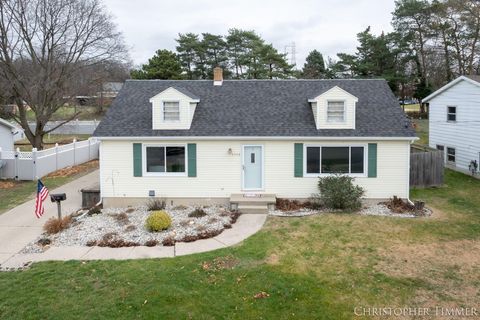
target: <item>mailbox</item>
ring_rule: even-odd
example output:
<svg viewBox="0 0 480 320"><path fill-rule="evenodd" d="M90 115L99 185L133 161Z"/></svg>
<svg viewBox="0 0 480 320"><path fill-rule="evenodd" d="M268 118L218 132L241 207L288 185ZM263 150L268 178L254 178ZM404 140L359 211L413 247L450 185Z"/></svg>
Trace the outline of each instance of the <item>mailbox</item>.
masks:
<svg viewBox="0 0 480 320"><path fill-rule="evenodd" d="M61 193L59 194L52 194L50 195L51 201L52 202L58 202L66 200L66 195L65 193Z"/></svg>

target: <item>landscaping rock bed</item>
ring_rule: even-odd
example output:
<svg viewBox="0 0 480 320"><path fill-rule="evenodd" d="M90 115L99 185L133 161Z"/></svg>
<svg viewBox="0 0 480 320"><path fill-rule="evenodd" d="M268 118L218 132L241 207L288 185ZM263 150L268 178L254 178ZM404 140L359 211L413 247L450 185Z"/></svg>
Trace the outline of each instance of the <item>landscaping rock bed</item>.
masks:
<svg viewBox="0 0 480 320"><path fill-rule="evenodd" d="M391 209L384 203L379 203L373 205L367 206L363 208L359 212L359 214L363 215L386 216L398 217L407 218L412 218L424 216L430 216L433 212L427 208L423 208L421 212L416 212L414 211L401 213L395 212Z"/></svg>
<svg viewBox="0 0 480 320"><path fill-rule="evenodd" d="M269 215L273 216L284 217L298 217L309 216L315 214L322 213L320 212L322 211L305 208L294 211L289 211L275 210L271 210L269 211Z"/></svg>
<svg viewBox="0 0 480 320"><path fill-rule="evenodd" d="M402 213L396 212L390 208L385 202L381 202L381 203L365 205L361 209L353 214L380 216L386 216L408 218L412 218L426 216L430 216L432 213L432 211L426 207L419 211L406 211ZM316 214L333 213L340 213L343 211L327 209L322 209L316 210L308 208L302 208L297 210L292 211L272 210L269 211L269 215L273 216L284 217L299 217L308 216Z"/></svg>
<svg viewBox="0 0 480 320"><path fill-rule="evenodd" d="M165 211L169 214L172 220L172 224L170 228L164 231L156 232L151 232L146 229L145 222L150 213L145 206L134 208L114 208L102 209L100 214L86 215L75 217L70 227L57 234L51 235L44 234L22 250L22 253L42 252L52 246L102 246L115 247L148 245L146 246L164 245L168 246L173 245L177 242L189 242L212 237L221 233L224 229L229 228L238 219L238 213L232 212L220 206L201 207L206 214L206 216L188 217L197 208L190 206L167 207Z"/></svg>

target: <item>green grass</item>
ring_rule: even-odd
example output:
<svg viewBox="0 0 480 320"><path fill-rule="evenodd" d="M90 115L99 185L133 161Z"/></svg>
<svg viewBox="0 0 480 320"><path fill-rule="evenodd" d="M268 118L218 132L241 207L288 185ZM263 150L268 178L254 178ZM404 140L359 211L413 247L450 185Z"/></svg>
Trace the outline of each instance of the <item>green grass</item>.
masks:
<svg viewBox="0 0 480 320"><path fill-rule="evenodd" d="M453 171L446 171L446 186L439 188L412 190L413 197L442 209L435 217L414 219L372 217L344 214L330 214L299 218L269 218L261 231L237 246L207 253L167 259L83 262L79 261L38 263L26 271L0 273L0 316L10 319L31 319L38 318L61 319L131 319L135 318L186 319L354 319L353 309L357 307L380 306L402 307L407 306L474 306L479 299L478 292L480 270L475 263L467 264L464 256L470 253L472 243L478 245L480 234L480 181ZM263 291L270 297L255 300L254 295ZM226 261L231 267L221 268L217 260ZM473 294L464 294L473 288Z"/></svg>
<svg viewBox="0 0 480 320"><path fill-rule="evenodd" d="M414 119L416 120L412 120L415 125L416 123L416 131L417 135L420 139L416 141L416 144L419 144L424 146L428 146L429 142L429 124L428 120L423 120L425 119L420 120Z"/></svg>
<svg viewBox="0 0 480 320"><path fill-rule="evenodd" d="M37 185L37 181L24 181L4 180L0 180L0 214L35 197ZM96 166L92 167L91 162L75 167L79 171L75 171L75 174L62 176L48 177L49 176L42 178L42 182L51 190L76 179L77 178L94 170ZM0 319L1 317L1 310L0 312Z"/></svg>

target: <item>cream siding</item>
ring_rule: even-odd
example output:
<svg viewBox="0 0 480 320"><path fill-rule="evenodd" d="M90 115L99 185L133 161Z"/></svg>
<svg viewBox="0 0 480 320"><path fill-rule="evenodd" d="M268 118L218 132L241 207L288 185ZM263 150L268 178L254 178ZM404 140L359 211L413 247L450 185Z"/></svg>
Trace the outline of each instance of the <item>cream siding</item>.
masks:
<svg viewBox="0 0 480 320"><path fill-rule="evenodd" d="M456 149L456 161L455 166L461 169L468 170L468 166L471 160L475 160L480 161L480 88L464 79L456 84L435 96L429 102L429 146L435 149L437 145L443 145L446 153L446 147L452 147ZM447 122L447 106L455 106L457 112L457 122Z"/></svg>
<svg viewBox="0 0 480 320"><path fill-rule="evenodd" d="M165 130L188 129L190 128L196 105L191 98L173 88L169 88L164 91L151 98L150 101L152 104L152 128L155 130ZM180 114L180 121L163 121L163 102L175 101L179 102Z"/></svg>
<svg viewBox="0 0 480 320"><path fill-rule="evenodd" d="M242 145L264 145L264 172L265 188L263 192L275 194L279 197L292 198L307 198L317 191L317 178L313 177L294 178L294 141L194 141L197 145L197 177L192 178L184 176L140 177L133 177L133 149L131 141L102 141L100 157L101 165L100 176L102 197L148 197L148 190L155 190L156 197L177 198L227 198L233 193L242 192L242 184L241 153ZM366 198L388 198L394 195L404 198L408 197L409 161L410 148L408 141L378 141L377 172L377 178L356 178L356 182L367 190ZM364 141L339 142L327 141L322 142L314 141L303 141L304 144L339 145L358 145L376 141ZM157 141L162 144L181 144L192 143L192 141ZM156 142L150 141L144 142L150 144Z"/></svg>
<svg viewBox="0 0 480 320"><path fill-rule="evenodd" d="M317 129L355 129L355 113L357 98L339 87L335 87L320 95L315 99L316 108L312 110L316 112L316 116L314 112L314 115ZM327 122L327 109L328 101L345 101L345 122Z"/></svg>

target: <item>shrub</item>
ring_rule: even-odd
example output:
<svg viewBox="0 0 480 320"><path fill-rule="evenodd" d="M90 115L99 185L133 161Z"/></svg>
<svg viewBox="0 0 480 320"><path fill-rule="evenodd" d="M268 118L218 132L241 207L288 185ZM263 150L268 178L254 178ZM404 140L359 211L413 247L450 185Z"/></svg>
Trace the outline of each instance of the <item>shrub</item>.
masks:
<svg viewBox="0 0 480 320"><path fill-rule="evenodd" d="M190 213L189 213L188 217L192 217L199 218L206 216L208 214L201 208L196 208L195 210Z"/></svg>
<svg viewBox="0 0 480 320"><path fill-rule="evenodd" d="M164 199L152 199L147 203L147 207L148 211L153 211L164 210L166 206L166 200Z"/></svg>
<svg viewBox="0 0 480 320"><path fill-rule="evenodd" d="M165 212L165 211L162 210L158 211L153 211L149 216L146 221L146 227L149 231L153 231L154 232L168 229L171 225L172 221L170 216Z"/></svg>
<svg viewBox="0 0 480 320"><path fill-rule="evenodd" d="M145 243L145 246L149 247L153 247L157 245L158 245L159 241L158 243L158 240L154 239L149 239L151 240L147 240Z"/></svg>
<svg viewBox="0 0 480 320"><path fill-rule="evenodd" d="M49 234L55 234L61 232L61 231L66 229L71 225L72 221L72 220L71 216L66 216L61 219L51 217L45 224L43 228L46 233Z"/></svg>
<svg viewBox="0 0 480 320"><path fill-rule="evenodd" d="M345 175L335 174L330 176L319 178L318 186L320 193L318 197L325 206L332 209L351 210L356 210L361 208L361 198L364 194L365 190L359 186L353 185L354 178Z"/></svg>
<svg viewBox="0 0 480 320"><path fill-rule="evenodd" d="M277 210L286 211L296 211L301 209L304 208L304 204L297 200L291 200L287 199L277 198L276 201L276 208Z"/></svg>
<svg viewBox="0 0 480 320"><path fill-rule="evenodd" d="M170 236L165 238L164 238L162 242L162 245L165 246L174 246L176 241L175 241L174 237Z"/></svg>

